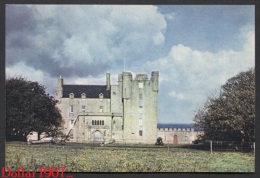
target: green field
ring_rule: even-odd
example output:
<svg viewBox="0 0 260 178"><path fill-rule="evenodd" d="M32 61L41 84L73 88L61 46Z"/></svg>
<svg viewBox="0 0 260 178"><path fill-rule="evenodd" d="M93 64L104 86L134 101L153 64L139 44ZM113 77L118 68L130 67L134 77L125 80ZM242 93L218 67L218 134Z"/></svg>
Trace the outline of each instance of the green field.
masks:
<svg viewBox="0 0 260 178"><path fill-rule="evenodd" d="M41 145L28 145L25 143L6 143L6 166L14 170L16 170L18 166L23 167L28 171L32 171L37 170L41 167L48 167L66 166L66 171L73 172L255 172L255 158L253 153L225 152L215 152L211 153L207 151L201 151L189 149L177 148L149 148L99 147L90 147L86 146L82 147L57 146Z"/></svg>

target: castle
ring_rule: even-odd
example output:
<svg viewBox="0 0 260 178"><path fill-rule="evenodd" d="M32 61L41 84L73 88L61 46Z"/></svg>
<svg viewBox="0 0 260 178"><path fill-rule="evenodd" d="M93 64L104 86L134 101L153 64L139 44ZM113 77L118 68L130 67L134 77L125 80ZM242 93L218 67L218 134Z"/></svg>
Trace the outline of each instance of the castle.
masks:
<svg viewBox="0 0 260 178"><path fill-rule="evenodd" d="M137 74L134 79L130 72L124 72L118 75L118 84L114 85L111 85L110 80L110 74L106 73L106 85L68 85L63 83L63 79L61 76L58 80L58 86L55 95L55 99L58 100L57 106L60 110L64 121L63 132L69 136L71 142L89 143L92 142L104 142L112 139L119 143L155 143L157 137L162 137L164 142L176 143L190 143L195 140L199 132L194 130L193 128L157 128L157 100L159 88L159 71L152 71L150 80L146 74Z"/></svg>

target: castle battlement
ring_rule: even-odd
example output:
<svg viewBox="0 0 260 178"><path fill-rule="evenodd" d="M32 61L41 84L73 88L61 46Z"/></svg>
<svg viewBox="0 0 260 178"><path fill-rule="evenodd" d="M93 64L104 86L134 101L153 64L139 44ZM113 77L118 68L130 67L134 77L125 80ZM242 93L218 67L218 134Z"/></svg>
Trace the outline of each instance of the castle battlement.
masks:
<svg viewBox="0 0 260 178"><path fill-rule="evenodd" d="M194 128L159 128L156 130L161 131L194 131Z"/></svg>

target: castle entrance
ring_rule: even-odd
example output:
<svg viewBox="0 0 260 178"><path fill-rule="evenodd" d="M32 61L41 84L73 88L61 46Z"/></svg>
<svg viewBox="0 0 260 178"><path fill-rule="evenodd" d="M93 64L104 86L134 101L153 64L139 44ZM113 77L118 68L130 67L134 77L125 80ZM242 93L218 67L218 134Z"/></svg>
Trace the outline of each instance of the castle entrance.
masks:
<svg viewBox="0 0 260 178"><path fill-rule="evenodd" d="M93 140L95 142L102 142L103 141L101 132L97 130L97 131L94 132L93 137L94 135Z"/></svg>
<svg viewBox="0 0 260 178"><path fill-rule="evenodd" d="M175 135L173 137L173 144L178 144L178 137L179 136Z"/></svg>

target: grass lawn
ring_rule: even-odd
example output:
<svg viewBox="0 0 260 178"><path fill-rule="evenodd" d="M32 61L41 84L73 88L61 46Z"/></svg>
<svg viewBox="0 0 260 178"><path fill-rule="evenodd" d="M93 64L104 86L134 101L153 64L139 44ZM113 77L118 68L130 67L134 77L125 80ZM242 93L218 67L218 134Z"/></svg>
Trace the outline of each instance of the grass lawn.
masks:
<svg viewBox="0 0 260 178"><path fill-rule="evenodd" d="M32 145L28 145L24 143L6 143L6 166L16 171L17 167L24 167L26 171L32 171L37 170L41 167L51 167L66 166L66 171L71 172L255 172L255 157L253 153L225 152L215 152L211 153L207 151L201 151L189 149L177 148L170 148L170 150L163 148L129 148L97 147L81 147L79 148L64 146Z"/></svg>

